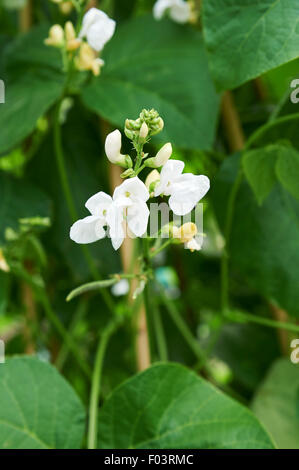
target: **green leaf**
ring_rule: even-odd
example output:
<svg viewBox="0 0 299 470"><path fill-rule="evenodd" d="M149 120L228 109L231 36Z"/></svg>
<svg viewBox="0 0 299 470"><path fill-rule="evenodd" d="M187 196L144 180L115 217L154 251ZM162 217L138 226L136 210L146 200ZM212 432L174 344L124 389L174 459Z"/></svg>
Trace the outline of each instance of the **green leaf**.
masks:
<svg viewBox="0 0 299 470"><path fill-rule="evenodd" d="M298 405L299 376L298 371L298 365L292 364L289 358L284 358L276 361L269 372L256 394L252 404L252 410L273 437L278 447L282 449L299 449L299 422L297 409Z"/></svg>
<svg viewBox="0 0 299 470"><path fill-rule="evenodd" d="M34 28L28 33L19 37L5 49L5 80L6 90L5 103L0 106L0 155L6 153L19 144L34 130L38 119L43 116L62 94L64 86L64 77L61 71L61 55L55 48L46 47L43 42L47 36L48 26Z"/></svg>
<svg viewBox="0 0 299 470"><path fill-rule="evenodd" d="M222 393L194 373L177 364L158 364L135 376L124 383L111 394L101 410L99 416L99 447L112 449L123 448L169 449L174 448L190 449L195 448L274 448L271 440L255 418L247 409Z"/></svg>
<svg viewBox="0 0 299 470"><path fill-rule="evenodd" d="M26 449L69 449L80 448L83 439L85 414L83 406L74 391L59 373L49 364L32 357L17 357L12 359L8 359L6 363L0 366L0 449L15 449L19 448Z"/></svg>
<svg viewBox="0 0 299 470"><path fill-rule="evenodd" d="M244 181L237 195L233 218L231 238L229 246L231 265L236 272L241 282L246 280L251 287L268 299L277 303L292 316L299 318L299 292L298 288L299 268L299 203L279 184L275 185L270 195L259 208L248 184ZM222 231L225 225L226 204L240 164L239 156L236 155L225 160L219 173L213 184L211 194L215 210Z"/></svg>
<svg viewBox="0 0 299 470"><path fill-rule="evenodd" d="M126 118L137 118L142 108L155 108L165 120L165 129L158 137L164 141L170 140L179 147L209 149L214 142L218 111L219 101L209 74L201 33L166 20L157 23L151 16L135 18L117 29L117 33L104 50L105 65L99 78L93 80L90 85L83 89L83 101L88 107L113 124L123 127Z"/></svg>
<svg viewBox="0 0 299 470"><path fill-rule="evenodd" d="M299 198L299 153L295 149L286 147L284 150L279 153L279 157L277 162L276 169L277 176L282 185L296 198Z"/></svg>
<svg viewBox="0 0 299 470"><path fill-rule="evenodd" d="M26 77L11 85L6 85L6 98L5 103L1 105L0 124L1 131L0 138L0 154L3 154L16 146L35 129L37 121L52 106L62 93L63 87L61 82L52 80L45 77L37 77L29 74Z"/></svg>
<svg viewBox="0 0 299 470"><path fill-rule="evenodd" d="M299 6L297 2L290 2L286 0L237 0L206 0L203 4L204 35L209 57L210 68L218 88L223 90L234 88L245 82L262 74L267 71L298 57L298 40L299 30L298 26Z"/></svg>
<svg viewBox="0 0 299 470"><path fill-rule="evenodd" d="M260 205L270 193L276 181L275 166L278 154L280 148L276 145L271 145L264 148L249 151L244 153L242 161L244 172Z"/></svg>
<svg viewBox="0 0 299 470"><path fill-rule="evenodd" d="M5 243L5 233L8 228L18 232L20 228L20 219L29 219L32 217L48 217L50 213L50 202L46 195L39 189L31 185L31 183L16 179L9 176L3 172L0 172L0 244Z"/></svg>

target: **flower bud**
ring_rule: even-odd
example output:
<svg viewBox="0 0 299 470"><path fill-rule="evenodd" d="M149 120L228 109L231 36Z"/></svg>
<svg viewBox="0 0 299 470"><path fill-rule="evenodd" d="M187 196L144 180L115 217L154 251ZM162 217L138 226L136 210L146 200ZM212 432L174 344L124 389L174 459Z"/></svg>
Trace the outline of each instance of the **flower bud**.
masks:
<svg viewBox="0 0 299 470"><path fill-rule="evenodd" d="M131 158L127 155L122 155L121 153L122 137L120 131L116 129L116 130L112 132L106 137L105 146L105 150L107 157L110 162L126 168L132 167L132 163Z"/></svg>
<svg viewBox="0 0 299 470"><path fill-rule="evenodd" d="M90 70L97 77L100 73L101 68L104 64L104 61L100 58L98 58L96 53L87 43L83 42L81 45L78 58L76 57L75 63L78 70L85 71Z"/></svg>
<svg viewBox="0 0 299 470"><path fill-rule="evenodd" d="M148 175L145 181L145 184L150 194L154 192L156 184L160 181L160 173L155 169L156 170L152 170Z"/></svg>
<svg viewBox="0 0 299 470"><path fill-rule="evenodd" d="M165 164L168 161L172 154L172 146L170 143L166 143L160 150L155 157L149 159L144 162L145 166L152 168L159 168Z"/></svg>
<svg viewBox="0 0 299 470"><path fill-rule="evenodd" d="M71 21L67 21L65 25L65 36L67 41L70 41L76 38L76 33L73 25Z"/></svg>
<svg viewBox="0 0 299 470"><path fill-rule="evenodd" d="M131 177L133 177L135 174L134 170L131 168L129 168L119 176L123 179Z"/></svg>
<svg viewBox="0 0 299 470"><path fill-rule="evenodd" d="M189 242L196 236L197 232L197 227L194 223L190 222L188 222L181 226L179 230L180 230L179 236L181 243L185 243Z"/></svg>
<svg viewBox="0 0 299 470"><path fill-rule="evenodd" d="M149 131L149 129L146 123L144 122L143 121L141 128L140 127L140 131L139 135L140 139L145 140L147 138Z"/></svg>
<svg viewBox="0 0 299 470"><path fill-rule="evenodd" d="M61 12L65 15L69 15L71 12L73 8L73 3L70 1L67 1L60 3L59 8Z"/></svg>
<svg viewBox="0 0 299 470"><path fill-rule="evenodd" d="M133 140L135 136L135 132L127 128L125 128L124 131L125 134L128 139Z"/></svg>
<svg viewBox="0 0 299 470"><path fill-rule="evenodd" d="M79 48L81 44L81 40L77 38L76 37L76 33L73 25L72 22L68 21L69 22L66 22L64 30L65 30L66 46L67 50L69 51L73 51Z"/></svg>
<svg viewBox="0 0 299 470"><path fill-rule="evenodd" d="M63 29L60 25L56 24L50 28L49 33L49 37L44 41L46 45L52 46L55 47L62 47L64 43L64 33Z"/></svg>

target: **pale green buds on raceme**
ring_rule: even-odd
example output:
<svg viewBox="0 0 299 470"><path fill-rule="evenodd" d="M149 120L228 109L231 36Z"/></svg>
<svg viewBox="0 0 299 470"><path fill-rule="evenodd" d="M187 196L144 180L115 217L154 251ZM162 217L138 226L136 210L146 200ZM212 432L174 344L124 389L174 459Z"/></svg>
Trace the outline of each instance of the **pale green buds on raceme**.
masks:
<svg viewBox="0 0 299 470"><path fill-rule="evenodd" d="M132 162L131 158L127 155L121 154L121 147L122 143L121 138L122 140L121 134L119 130L115 130L108 135L105 142L105 150L108 160L112 163L116 164L125 168L132 168Z"/></svg>
<svg viewBox="0 0 299 470"><path fill-rule="evenodd" d="M157 184L159 183L160 179L160 173L155 169L156 170L152 170L148 175L145 181L145 184L152 198L154 195L154 191Z"/></svg>
<svg viewBox="0 0 299 470"><path fill-rule="evenodd" d="M49 33L49 37L45 40L45 44L51 46L61 48L59 47L63 47L64 43L64 32L63 28L60 25L56 24L50 28Z"/></svg>
<svg viewBox="0 0 299 470"><path fill-rule="evenodd" d="M171 143L167 143L161 148L155 157L151 158L148 159L144 162L145 166L152 168L159 168L164 165L168 161L172 154L172 147Z"/></svg>
<svg viewBox="0 0 299 470"><path fill-rule="evenodd" d="M149 128L151 136L155 135L163 130L164 126L164 122L157 111L153 109L149 110L144 109L140 114L139 119L140 117L141 122L146 122Z"/></svg>
<svg viewBox="0 0 299 470"><path fill-rule="evenodd" d="M145 143L146 139L162 131L164 125L164 121L159 115L157 111L153 110L144 110L140 114L139 118L135 120L127 119L125 123L125 129L124 131L127 137L131 140L139 139Z"/></svg>

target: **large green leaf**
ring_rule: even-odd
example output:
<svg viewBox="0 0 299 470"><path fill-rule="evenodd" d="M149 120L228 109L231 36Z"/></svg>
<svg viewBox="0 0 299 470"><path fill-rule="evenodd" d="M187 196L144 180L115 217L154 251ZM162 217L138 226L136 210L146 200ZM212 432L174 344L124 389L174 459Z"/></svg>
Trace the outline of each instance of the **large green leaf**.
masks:
<svg viewBox="0 0 299 470"><path fill-rule="evenodd" d="M42 191L35 187L30 183L19 180L11 177L4 172L0 172L0 244L5 241L5 231L8 228L18 231L20 226L20 219L38 217L49 217L50 213L50 202L46 195Z"/></svg>
<svg viewBox="0 0 299 470"><path fill-rule="evenodd" d="M44 114L55 102L62 92L62 83L51 79L33 76L28 75L23 79L16 83L6 86L6 97L5 104L0 105L0 126L1 130L0 139L0 153L4 154L17 145L35 129L38 118Z"/></svg>
<svg viewBox="0 0 299 470"><path fill-rule="evenodd" d="M83 439L85 414L83 406L75 393L70 386L58 373L52 366L32 357L19 357L8 359L6 363L0 366L0 449L54 449L67 449L80 448Z"/></svg>
<svg viewBox="0 0 299 470"><path fill-rule="evenodd" d="M272 436L277 444L278 448L295 449L299 449L299 427L298 404L299 382L298 365L290 363L290 359L280 359L274 363L265 380L259 389L252 403L252 409L255 414L261 421Z"/></svg>
<svg viewBox="0 0 299 470"><path fill-rule="evenodd" d="M291 148L285 148L285 152L280 152L276 167L277 176L282 185L295 197L299 199L299 155L298 151L290 147Z"/></svg>
<svg viewBox="0 0 299 470"><path fill-rule="evenodd" d="M299 267L299 203L282 186L277 183L267 198L261 206L256 203L255 198L245 180L237 195L232 227L232 231L229 250L231 263L239 277L239 283L245 278L254 289L269 299L276 302L292 316L299 317L299 293L298 289ZM240 163L237 154L225 161L213 185L212 193L211 193L218 220L222 229L225 223L226 203Z"/></svg>
<svg viewBox="0 0 299 470"><path fill-rule="evenodd" d="M255 418L247 409L223 394L198 376L184 367L176 364L158 364L128 380L114 391L101 410L99 417L99 448L188 448L273 448L271 440Z"/></svg>
<svg viewBox="0 0 299 470"><path fill-rule="evenodd" d="M117 32L104 51L105 66L100 77L92 81L90 85L83 89L83 101L92 110L98 113L107 120L122 127L126 118L137 118L142 108L156 108L166 121L165 131L159 136L164 140L170 140L179 147L208 149L213 144L217 120L219 98L216 94L209 73L201 33L175 24L167 20L157 22L151 17L139 17L117 28Z"/></svg>
<svg viewBox="0 0 299 470"><path fill-rule="evenodd" d="M299 30L298 26L299 6L298 2L293 2L286 0L204 0L203 7L204 35L208 51L211 70L219 89L231 89L269 70L298 57L298 42Z"/></svg>
<svg viewBox="0 0 299 470"><path fill-rule="evenodd" d="M265 148L256 149L246 152L243 156L242 162L245 174L248 180L260 205L269 194L276 182L276 177L275 168L279 147L276 145L271 145Z"/></svg>
<svg viewBox="0 0 299 470"><path fill-rule="evenodd" d="M5 104L0 105L0 156L20 143L35 129L38 118L48 111L48 110L62 94L64 85L64 76L60 73L61 65L61 58L58 51L44 45L43 41L47 34L47 27L34 29L29 33L18 38L5 49L5 81L6 89Z"/></svg>

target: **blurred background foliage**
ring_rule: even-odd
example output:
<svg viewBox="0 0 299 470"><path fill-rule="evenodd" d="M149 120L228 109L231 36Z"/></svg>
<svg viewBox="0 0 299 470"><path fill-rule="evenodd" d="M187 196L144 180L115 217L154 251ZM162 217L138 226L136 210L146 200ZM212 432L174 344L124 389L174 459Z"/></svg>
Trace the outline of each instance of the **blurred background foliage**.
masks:
<svg viewBox="0 0 299 470"><path fill-rule="evenodd" d="M174 156L185 161L187 171L210 176L212 190L204 202L205 244L200 255L174 246L155 260L155 282L153 286L153 303L160 312L168 350L168 359L201 371L197 347L208 355L209 371L202 372L203 376L236 400L250 407L273 437L278 447L299 448L299 390L297 366L290 364L290 341L299 334L291 330L299 316L299 207L298 202L299 150L297 106L290 102L290 82L298 76L298 35L294 23L299 15L299 6L278 6L265 16L267 35L263 35L258 1L203 0L200 21L194 25L178 25L165 18L159 23L152 18L152 0L112 1L104 0L97 5L117 21L116 34L106 47L103 56L106 63L99 78L92 78L85 74L71 78L60 118L66 167L78 215L85 216L83 204L94 192L111 190L111 173L102 148L107 131L116 126L122 128L125 118L136 118L142 108L156 108L165 121L165 130L151 142L152 150L170 140L174 146ZM0 1L0 77L6 84L6 104L0 104L0 306L0 337L6 342L6 355L33 354L56 365L78 393L85 406L88 402L89 383L53 317L71 334L81 357L92 368L98 338L110 314L100 294L86 295L67 304L66 296L76 286L92 279L90 265L104 278L123 269L120 256L111 249L109 239L93 245L86 254L69 239L70 216L60 181L53 141L54 106L63 94L66 86L59 52L42 44L50 25L76 19L74 10L67 17L49 0L31 1L29 14L27 1ZM134 343L135 327L129 317L111 340L106 358L101 401L105 400L114 388L137 371ZM238 188L229 236L229 266L230 316L224 317L221 299L221 267L227 231L227 208L240 167L245 174ZM128 315L130 309L128 296L113 298L119 315ZM193 335L192 347L174 320L179 312ZM238 316L234 311L253 316L248 319ZM276 321L286 323L292 327L280 328ZM152 361L160 360L156 347ZM236 11L240 16L240 22L234 21Z"/></svg>

